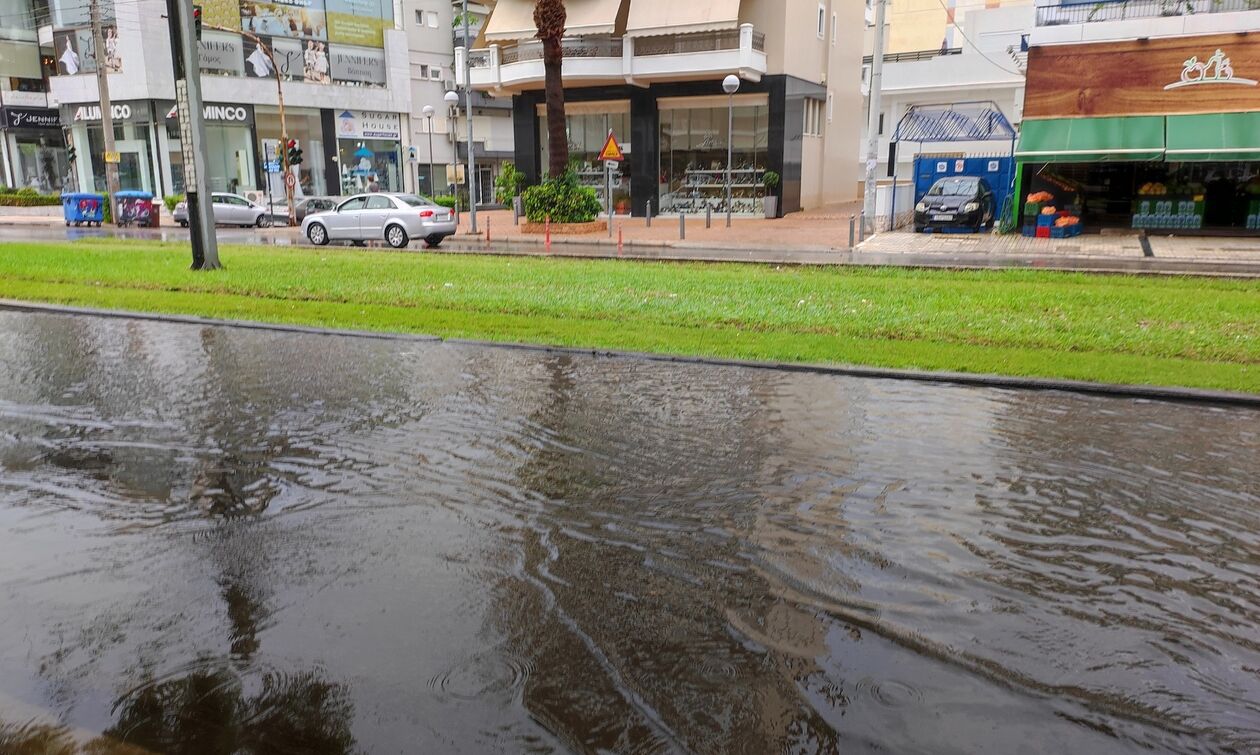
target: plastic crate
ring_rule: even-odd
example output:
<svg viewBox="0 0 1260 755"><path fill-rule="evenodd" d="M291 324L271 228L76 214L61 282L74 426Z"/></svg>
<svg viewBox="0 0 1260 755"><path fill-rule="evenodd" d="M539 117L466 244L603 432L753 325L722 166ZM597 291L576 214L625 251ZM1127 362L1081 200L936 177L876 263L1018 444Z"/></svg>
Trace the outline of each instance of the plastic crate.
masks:
<svg viewBox="0 0 1260 755"><path fill-rule="evenodd" d="M1036 235L1037 226L1031 224L1023 226L1022 235L1026 237L1035 237Z"/></svg>
<svg viewBox="0 0 1260 755"><path fill-rule="evenodd" d="M100 226L104 219L104 198L101 194L77 192L75 193L62 193L63 214L66 225L73 225L77 226L84 224Z"/></svg>
<svg viewBox="0 0 1260 755"><path fill-rule="evenodd" d="M1041 228L1046 227L1052 227L1058 215L1037 215L1037 227Z"/></svg>
<svg viewBox="0 0 1260 755"><path fill-rule="evenodd" d="M1052 237L1051 233L1053 229L1051 226L1038 226L1036 230L1036 238L1043 239L1048 239Z"/></svg>

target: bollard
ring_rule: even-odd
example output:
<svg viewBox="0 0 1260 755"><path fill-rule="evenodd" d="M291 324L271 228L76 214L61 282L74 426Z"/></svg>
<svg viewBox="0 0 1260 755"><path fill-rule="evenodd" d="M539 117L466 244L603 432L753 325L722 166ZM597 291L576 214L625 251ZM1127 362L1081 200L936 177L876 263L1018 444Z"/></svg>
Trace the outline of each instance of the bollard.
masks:
<svg viewBox="0 0 1260 755"><path fill-rule="evenodd" d="M850 249L854 249L855 239L855 224L856 218L851 213L849 221L849 241L848 245Z"/></svg>
<svg viewBox="0 0 1260 755"><path fill-rule="evenodd" d="M551 248L551 228L550 230L551 223L549 214L547 214L545 218L545 247L547 252L550 252Z"/></svg>
<svg viewBox="0 0 1260 755"><path fill-rule="evenodd" d="M622 256L623 248L623 227L619 223L618 228L618 232L617 253L618 257Z"/></svg>
<svg viewBox="0 0 1260 755"><path fill-rule="evenodd" d="M680 227L679 225L680 240L685 240L686 236L686 230L685 225L686 217L685 213L680 211L679 216Z"/></svg>
<svg viewBox="0 0 1260 755"><path fill-rule="evenodd" d="M866 219L864 211L859 217L859 243L864 242L866 233Z"/></svg>
<svg viewBox="0 0 1260 755"><path fill-rule="evenodd" d="M518 203L514 199L512 207L513 207L513 216L514 226L519 226L520 215Z"/></svg>
<svg viewBox="0 0 1260 755"><path fill-rule="evenodd" d="M712 209L711 205L706 205L706 215L705 226L707 230L711 228L712 213Z"/></svg>
<svg viewBox="0 0 1260 755"><path fill-rule="evenodd" d="M652 201L649 199L646 206L646 227L651 227L652 215Z"/></svg>
<svg viewBox="0 0 1260 755"><path fill-rule="evenodd" d="M491 241L491 218L487 216L486 221L486 231L485 240L488 245Z"/></svg>
<svg viewBox="0 0 1260 755"><path fill-rule="evenodd" d="M1154 257L1153 251L1146 230L1141 230L1138 235L1139 241L1144 257Z"/></svg>

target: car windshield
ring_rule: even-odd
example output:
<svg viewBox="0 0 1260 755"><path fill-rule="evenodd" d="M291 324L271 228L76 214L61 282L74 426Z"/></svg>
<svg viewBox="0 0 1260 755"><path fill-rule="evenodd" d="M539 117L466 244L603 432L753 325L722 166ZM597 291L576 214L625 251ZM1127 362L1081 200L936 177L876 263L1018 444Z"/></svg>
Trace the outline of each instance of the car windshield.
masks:
<svg viewBox="0 0 1260 755"><path fill-rule="evenodd" d="M928 192L928 196L970 196L976 193L979 179L971 178L950 178L938 181Z"/></svg>
<svg viewBox="0 0 1260 755"><path fill-rule="evenodd" d="M420 197L413 195L401 195L396 198L409 206L413 207L434 206L434 202L426 198Z"/></svg>

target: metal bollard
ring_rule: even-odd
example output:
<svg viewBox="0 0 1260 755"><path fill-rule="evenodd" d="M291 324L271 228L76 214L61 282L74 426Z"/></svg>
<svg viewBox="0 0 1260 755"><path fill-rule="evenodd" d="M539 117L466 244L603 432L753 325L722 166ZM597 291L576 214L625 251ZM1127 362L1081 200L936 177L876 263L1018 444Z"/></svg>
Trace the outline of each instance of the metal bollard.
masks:
<svg viewBox="0 0 1260 755"><path fill-rule="evenodd" d="M649 199L646 206L646 227L651 227L652 215L652 201Z"/></svg>
<svg viewBox="0 0 1260 755"><path fill-rule="evenodd" d="M866 219L864 211L859 217L859 243L864 242L866 234Z"/></svg>
<svg viewBox="0 0 1260 755"><path fill-rule="evenodd" d="M513 212L513 216L514 226L519 226L520 214L519 210L519 206L514 198L512 206Z"/></svg>
<svg viewBox="0 0 1260 755"><path fill-rule="evenodd" d="M680 212L679 216L680 226L679 225L680 240L685 240L686 236L686 216L684 212Z"/></svg>
<svg viewBox="0 0 1260 755"><path fill-rule="evenodd" d="M850 249L853 249L855 244L855 228L856 216L851 214L849 221L849 233L848 237L849 241L848 245Z"/></svg>
<svg viewBox="0 0 1260 755"><path fill-rule="evenodd" d="M705 225L706 229L711 228L712 213L712 209L711 205L706 205L706 218Z"/></svg>

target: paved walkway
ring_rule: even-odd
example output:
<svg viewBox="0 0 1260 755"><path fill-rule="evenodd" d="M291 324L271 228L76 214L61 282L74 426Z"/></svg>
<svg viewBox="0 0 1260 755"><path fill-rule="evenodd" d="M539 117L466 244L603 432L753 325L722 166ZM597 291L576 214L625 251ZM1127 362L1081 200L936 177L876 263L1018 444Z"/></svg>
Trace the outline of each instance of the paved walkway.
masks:
<svg viewBox="0 0 1260 755"><path fill-rule="evenodd" d="M1137 235L1124 233L1084 235L1069 239L1034 239L1020 235L974 234L921 234L900 231L878 234L858 246L860 252L887 254L983 254L1006 257L1059 255L1077 257L1142 259L1145 255ZM1227 237L1153 236L1148 237L1154 258L1186 260L1260 263L1260 237Z"/></svg>

